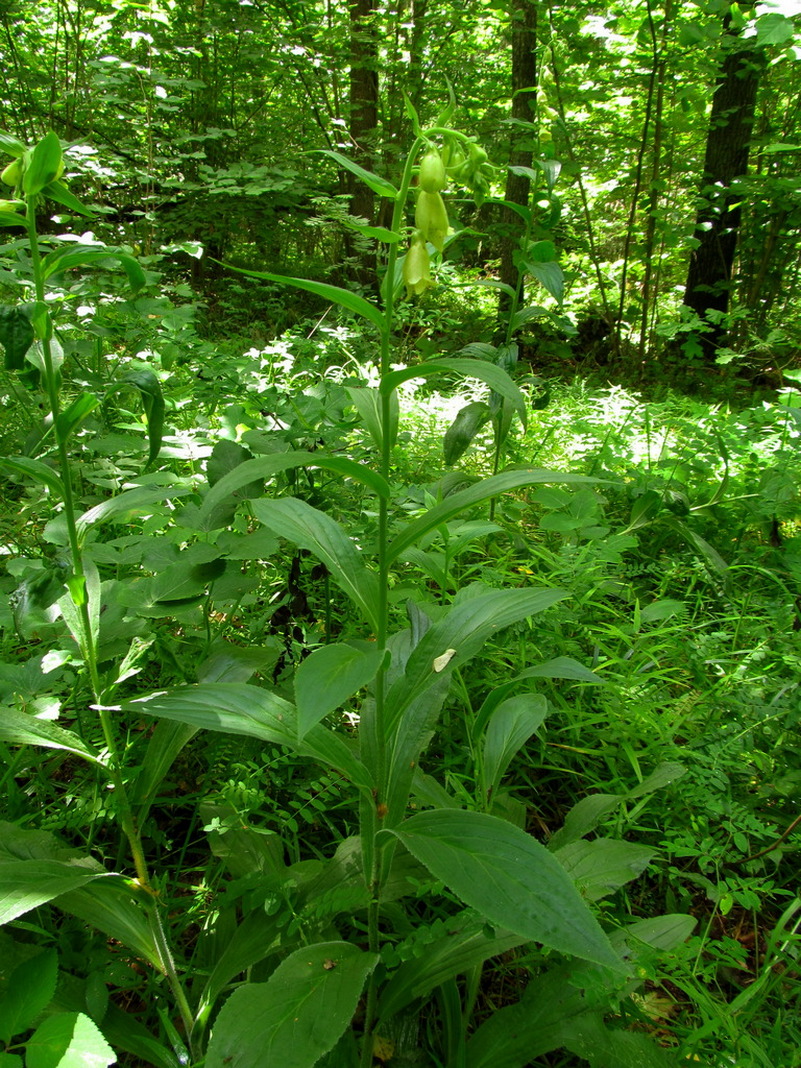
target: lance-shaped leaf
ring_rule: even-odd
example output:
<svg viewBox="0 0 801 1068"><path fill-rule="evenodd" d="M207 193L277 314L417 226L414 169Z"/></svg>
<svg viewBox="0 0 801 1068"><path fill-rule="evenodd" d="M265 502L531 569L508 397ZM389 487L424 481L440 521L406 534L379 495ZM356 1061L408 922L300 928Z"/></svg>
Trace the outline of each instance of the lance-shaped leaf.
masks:
<svg viewBox="0 0 801 1068"><path fill-rule="evenodd" d="M524 693L505 699L495 710L489 722L484 742L483 756L485 784L488 798L495 793L511 761L520 748L543 723L548 710L548 702L541 694Z"/></svg>
<svg viewBox="0 0 801 1068"><path fill-rule="evenodd" d="M0 462L0 470L5 470L16 475L21 475L32 478L52 491L62 500L64 495L64 487L60 476L51 468L42 462L28 457L1 457Z"/></svg>
<svg viewBox="0 0 801 1068"><path fill-rule="evenodd" d="M3 707L0 711L0 739L13 744L29 744L49 748L63 750L97 765L104 766L104 761L85 744L79 736L49 720L41 719L13 708Z"/></svg>
<svg viewBox="0 0 801 1068"><path fill-rule="evenodd" d="M586 900L595 901L613 892L639 876L645 869L654 855L654 849L636 843L600 838L593 841L575 841L551 853L558 858Z"/></svg>
<svg viewBox="0 0 801 1068"><path fill-rule="evenodd" d="M389 561L394 561L421 537L470 507L514 489L543 482L552 483L597 484L598 480L585 476L542 469L512 469L482 480L464 490L448 495L442 502L430 509L417 519L405 525L388 546Z"/></svg>
<svg viewBox="0 0 801 1068"><path fill-rule="evenodd" d="M124 702L119 706L124 710L168 719L198 728L258 738L276 744L283 745L339 770L358 786L369 788L373 785L364 766L356 757L344 738L319 726L312 729L299 742L295 709L290 703L264 689L244 683L204 683L180 687Z"/></svg>
<svg viewBox="0 0 801 1068"><path fill-rule="evenodd" d="M55 201L65 207L70 211L83 216L92 218L96 214L93 210L83 205L67 188L61 180L57 180L48 184L44 191L44 195L48 198Z"/></svg>
<svg viewBox="0 0 801 1068"><path fill-rule="evenodd" d="M410 655L403 675L393 681L386 695L385 706L387 729L395 731L390 747L387 826L392 826L404 813L416 763L433 730L454 669L476 655L488 638L502 628L545 610L567 595L561 590L507 590L488 590L454 604L443 619L430 626Z"/></svg>
<svg viewBox="0 0 801 1068"><path fill-rule="evenodd" d="M46 832L24 830L11 823L0 823L0 924L5 924L64 893L78 889L97 879L117 877L104 869L95 861L62 844L52 835Z"/></svg>
<svg viewBox="0 0 801 1068"><path fill-rule="evenodd" d="M379 451L383 449L384 428L382 414L381 395L378 389L371 387L346 387L347 392L358 411L364 425ZM389 423L388 436L390 448L394 446L397 436L399 413L399 406L397 393L393 392L390 396L389 411Z"/></svg>
<svg viewBox="0 0 801 1068"><path fill-rule="evenodd" d="M418 998L423 997L450 978L467 973L487 960L515 948L527 940L523 936L502 931L487 930L486 921L472 910L465 910L447 921L447 932L441 937L425 944L425 953L401 964L393 973L381 992L377 1010L379 1020L387 1021Z"/></svg>
<svg viewBox="0 0 801 1068"><path fill-rule="evenodd" d="M543 611L567 596L567 592L560 589L489 589L456 601L444 618L429 627L409 657L404 675L394 682L387 696L386 706L390 724L396 722L405 704L422 692L446 669L450 672L465 663L477 653L490 636L505 627ZM447 662L440 659L447 654Z"/></svg>
<svg viewBox="0 0 801 1068"><path fill-rule="evenodd" d="M166 511L165 502L175 497L186 496L191 490L187 485L180 485L158 486L147 485L134 487L96 505L78 517L77 524L79 536L82 540L91 526L113 519L119 522L126 522L135 515L150 514L163 505Z"/></svg>
<svg viewBox="0 0 801 1068"><path fill-rule="evenodd" d="M130 386L138 390L141 396L146 418L149 446L148 465L152 464L157 457L161 448L164 423L165 405L160 383L154 373L146 368L129 372L117 383L111 385L109 393Z"/></svg>
<svg viewBox="0 0 801 1068"><path fill-rule="evenodd" d="M439 359L390 372L382 377L380 388L381 392L390 393L405 381L416 378L429 378L444 372L456 373L466 377L476 378L486 383L494 391L509 400L526 428L527 412L525 398L505 370L495 364L480 360L456 357Z"/></svg>
<svg viewBox="0 0 801 1068"><path fill-rule="evenodd" d="M329 942L312 945L296 951L281 963L266 983L244 985L234 992L220 1011L214 1026L205 1061L205 1068L251 1068L255 1065L279 1065L283 1068L310 1068L335 1045L355 1013L366 980L378 961L378 955L363 952L351 943Z"/></svg>
<svg viewBox="0 0 801 1068"><path fill-rule="evenodd" d="M377 576L366 568L358 550L340 525L326 514L296 498L259 499L251 504L255 517L277 535L314 554L328 569L339 585L361 611L375 631L378 627L377 617L378 601Z"/></svg>
<svg viewBox="0 0 801 1068"><path fill-rule="evenodd" d="M295 675L295 689L299 738L303 738L309 730L370 682L374 678L386 656L386 651L375 648L360 649L344 644L331 644L314 651L302 661Z"/></svg>
<svg viewBox="0 0 801 1068"><path fill-rule="evenodd" d="M55 249L43 259L43 270L45 278L74 267L95 264L102 264L108 260L118 263L124 269L132 288L136 291L142 288L146 282L144 272L135 258L112 247L92 245L72 244Z"/></svg>
<svg viewBox="0 0 801 1068"><path fill-rule="evenodd" d="M448 809L422 812L405 821L393 832L412 854L466 903L499 927L553 949L621 971L627 970L560 863L535 839L507 822L484 813Z"/></svg>
<svg viewBox="0 0 801 1068"><path fill-rule="evenodd" d="M22 157L27 149L26 145L14 136L3 130L0 130L0 149L15 158Z"/></svg>
<svg viewBox="0 0 801 1068"><path fill-rule="evenodd" d="M129 881L120 876L92 882L57 897L53 902L56 907L75 916L101 931L147 961L164 974L168 968L168 963L163 956L163 949L153 935L160 921L152 917L153 910L162 907L148 892L140 888L134 890Z"/></svg>
<svg viewBox="0 0 801 1068"><path fill-rule="evenodd" d="M318 154L325 155L333 159L341 166L348 170L366 184L375 194L391 199L397 199L399 192L391 182L367 170L340 153L332 150L314 150Z"/></svg>
<svg viewBox="0 0 801 1068"><path fill-rule="evenodd" d="M64 443L88 416L101 402L95 394L83 393L76 398L67 409L59 414L56 423L56 433L59 441Z"/></svg>
<svg viewBox="0 0 801 1068"><path fill-rule="evenodd" d="M252 483L272 477L277 474L298 467L311 467L324 469L360 482L381 496L388 497L391 490L385 479L365 466L343 457L330 457L317 453L298 451L262 457L244 461L214 483L205 498L198 515L198 530L218 529L211 524L217 522L222 504L233 494Z"/></svg>
<svg viewBox="0 0 801 1068"><path fill-rule="evenodd" d="M300 289L318 296L328 302L337 304L361 316L371 322L381 330L384 326L384 316L377 307L355 293L335 286L306 279L241 269L228 264L222 264L227 268L250 277L273 282L287 287Z"/></svg>

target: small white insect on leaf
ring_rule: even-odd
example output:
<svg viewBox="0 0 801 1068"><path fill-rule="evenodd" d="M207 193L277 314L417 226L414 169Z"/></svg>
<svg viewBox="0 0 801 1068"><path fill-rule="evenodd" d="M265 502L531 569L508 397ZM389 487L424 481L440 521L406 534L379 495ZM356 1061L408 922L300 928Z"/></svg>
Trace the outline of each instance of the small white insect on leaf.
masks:
<svg viewBox="0 0 801 1068"><path fill-rule="evenodd" d="M432 665L433 671L438 673L444 670L456 653L456 649L449 648L442 654L434 659Z"/></svg>

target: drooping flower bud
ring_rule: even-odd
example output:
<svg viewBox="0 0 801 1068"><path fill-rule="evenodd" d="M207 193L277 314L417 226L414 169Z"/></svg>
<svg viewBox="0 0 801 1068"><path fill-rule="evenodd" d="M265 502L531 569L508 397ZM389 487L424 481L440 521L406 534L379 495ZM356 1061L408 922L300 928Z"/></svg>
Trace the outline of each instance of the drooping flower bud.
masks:
<svg viewBox="0 0 801 1068"><path fill-rule="evenodd" d="M421 190L418 195L415 213L415 224L417 228L423 235L425 241L430 241L441 254L444 247L444 241L449 229L449 224L446 207L440 193L429 193Z"/></svg>
<svg viewBox="0 0 801 1068"><path fill-rule="evenodd" d="M406 286L407 298L411 299L414 296L421 296L432 284L430 273L430 258L427 250L425 236L418 229L413 235L410 247L404 259L402 274L403 280Z"/></svg>
<svg viewBox="0 0 801 1068"><path fill-rule="evenodd" d="M18 184L22 176L22 159L15 159L5 167L0 175L0 181L9 186L14 187Z"/></svg>
<svg viewBox="0 0 801 1068"><path fill-rule="evenodd" d="M419 174L419 186L425 193L438 193L443 189L446 183L446 175L445 166L438 152L432 148L424 157L420 165Z"/></svg>

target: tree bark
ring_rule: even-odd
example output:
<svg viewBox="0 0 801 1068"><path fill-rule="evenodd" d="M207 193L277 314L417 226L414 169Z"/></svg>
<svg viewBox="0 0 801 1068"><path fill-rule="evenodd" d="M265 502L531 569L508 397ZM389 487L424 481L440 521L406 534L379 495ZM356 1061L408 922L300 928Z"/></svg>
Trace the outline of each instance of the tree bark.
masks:
<svg viewBox="0 0 801 1068"><path fill-rule="evenodd" d="M702 202L697 215L694 237L695 248L691 256L683 304L710 322L711 329L699 338L706 358L713 361L716 349L725 341L726 328L720 317L729 311L732 280L741 214L738 194L731 189L734 179L746 175L760 72L763 61L761 53L749 48L732 47L724 59L712 103L703 170Z"/></svg>
<svg viewBox="0 0 801 1068"><path fill-rule="evenodd" d="M374 141L378 123L378 98L377 39L374 22L378 0L351 0L349 5L351 58L349 132L353 148L352 154L355 161L369 170L373 169ZM353 175L349 175L350 213L372 222L375 202L373 191ZM374 253L359 258L358 277L362 285L375 286L376 257ZM354 254L351 246L347 250L349 255Z"/></svg>
<svg viewBox="0 0 801 1068"><path fill-rule="evenodd" d="M510 12L512 35L512 119L528 123L534 123L536 112L536 99L535 92L537 81L536 50L537 38L537 0L510 0ZM516 289L518 284L518 268L514 258L521 232L521 220L511 210L504 221L505 230L501 242L500 281ZM513 124L510 165L531 168L533 157L533 131ZM504 201L525 207L529 203L530 185L529 178L509 171L507 178ZM511 305L511 298L501 290L499 302L499 315L502 320Z"/></svg>

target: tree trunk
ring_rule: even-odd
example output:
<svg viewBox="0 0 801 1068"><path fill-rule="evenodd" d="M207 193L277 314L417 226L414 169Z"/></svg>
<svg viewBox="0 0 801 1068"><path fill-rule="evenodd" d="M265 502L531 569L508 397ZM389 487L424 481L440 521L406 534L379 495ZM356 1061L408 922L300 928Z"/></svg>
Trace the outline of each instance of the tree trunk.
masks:
<svg viewBox="0 0 801 1068"><path fill-rule="evenodd" d="M703 172L703 199L697 216L694 238L695 248L691 256L683 304L710 322L711 329L700 338L706 359L713 360L715 351L724 341L727 330L721 318L728 312L741 213L739 205L740 195L731 188L735 179L746 174L760 71L763 63L762 53L749 48L734 47L726 54L712 102Z"/></svg>
<svg viewBox="0 0 801 1068"><path fill-rule="evenodd" d="M351 0L349 6L351 55L349 132L353 147L352 155L355 161L369 170L373 169L374 141L378 124L378 94L377 39L374 21L377 8L377 0ZM350 211L352 215L373 221L374 193L353 175L349 175ZM363 285L376 286L376 258L374 253L361 255L358 270L358 279ZM349 255L354 254L351 246L347 250Z"/></svg>
<svg viewBox="0 0 801 1068"><path fill-rule="evenodd" d="M536 52L537 34L537 0L511 0L510 11L512 34L512 119L528 123L534 123L536 111L536 99L535 92L537 81ZM516 290L518 283L518 269L515 258L521 231L522 222L516 214L510 211L504 221L505 230L501 242L500 280ZM513 125L510 165L532 167L534 130ZM530 185L528 177L508 172L504 202L524 206L528 204ZM509 310L511 298L501 290L499 302L499 315L502 320Z"/></svg>

